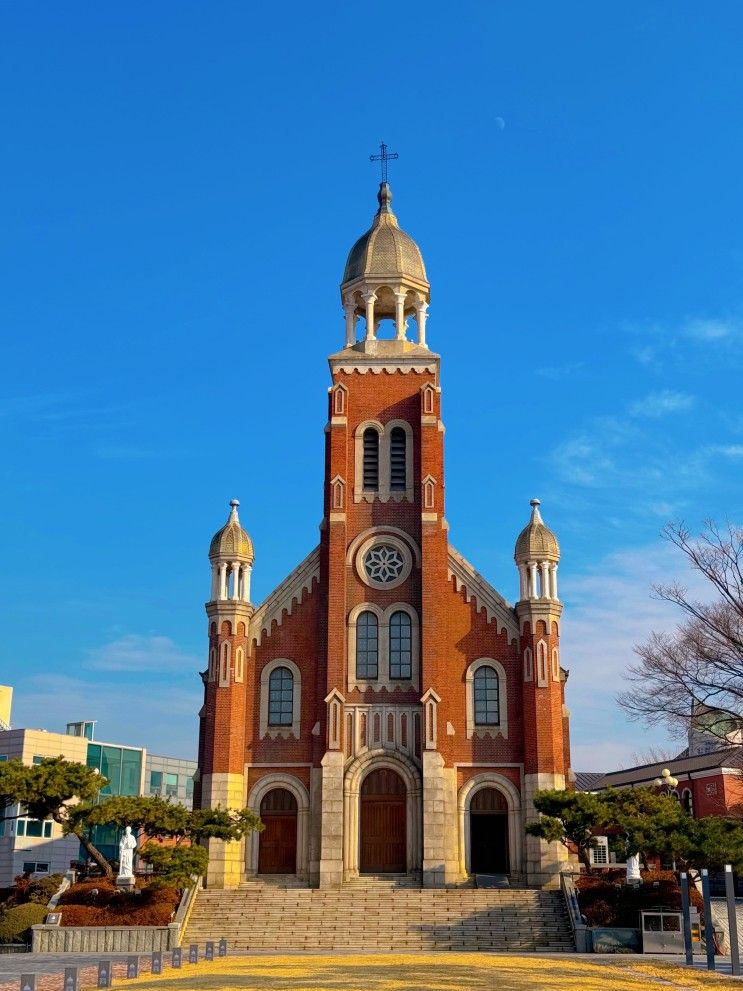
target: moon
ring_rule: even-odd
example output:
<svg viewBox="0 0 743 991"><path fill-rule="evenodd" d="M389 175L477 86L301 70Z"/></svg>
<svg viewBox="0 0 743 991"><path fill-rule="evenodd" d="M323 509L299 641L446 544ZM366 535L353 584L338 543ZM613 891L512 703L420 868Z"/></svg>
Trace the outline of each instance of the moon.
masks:
<svg viewBox="0 0 743 991"><path fill-rule="evenodd" d="M505 127L505 121L503 117L497 116L495 119L495 124L498 130L502 131Z"/></svg>

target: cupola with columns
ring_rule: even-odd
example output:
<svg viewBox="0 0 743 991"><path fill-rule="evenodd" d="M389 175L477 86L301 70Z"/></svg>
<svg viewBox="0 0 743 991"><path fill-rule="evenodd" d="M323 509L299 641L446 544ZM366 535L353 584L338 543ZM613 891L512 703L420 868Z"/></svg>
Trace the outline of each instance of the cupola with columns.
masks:
<svg viewBox="0 0 743 991"><path fill-rule="evenodd" d="M230 502L230 512L227 523L212 538L209 554L212 570L211 601L232 601L250 602L250 583L254 552L252 541L240 523L238 514L239 500L233 498Z"/></svg>
<svg viewBox="0 0 743 991"><path fill-rule="evenodd" d="M414 317L417 324L417 345L426 347L425 329L430 295L430 289L421 252L415 241L399 227L398 220L392 209L392 190L385 180L380 185L378 195L379 208L368 231L356 242L349 253L340 290L346 319L346 347L356 346L356 325L361 316L365 321L365 334L361 347L376 341L381 319L393 319L395 326L395 341L410 345L407 338L407 318Z"/></svg>
<svg viewBox="0 0 743 991"><path fill-rule="evenodd" d="M557 569L560 556L559 544L555 535L545 524L540 513L540 499L534 498L530 503L532 510L531 518L528 524L522 531L516 541L514 556L519 572L520 580L519 600L538 599L557 600Z"/></svg>

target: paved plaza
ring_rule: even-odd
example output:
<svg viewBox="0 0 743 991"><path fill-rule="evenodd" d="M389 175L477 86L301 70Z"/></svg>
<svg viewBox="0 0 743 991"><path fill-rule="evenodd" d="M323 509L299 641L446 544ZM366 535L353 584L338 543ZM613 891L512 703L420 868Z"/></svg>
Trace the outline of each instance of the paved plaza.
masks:
<svg viewBox="0 0 743 991"><path fill-rule="evenodd" d="M133 991L193 991L198 988L213 991L366 991L500 991L638 991L715 988L739 988L741 983L728 977L685 968L663 959L571 956L518 956L478 953L411 954L234 956L194 965L184 964L182 970L167 969L157 978L145 973L137 980L125 980L123 957L114 969L114 985ZM92 958L37 955L0 959L0 991L17 991L21 972L36 972L38 991L62 991L62 967L75 964L85 968L81 973L81 991L96 986L96 970Z"/></svg>

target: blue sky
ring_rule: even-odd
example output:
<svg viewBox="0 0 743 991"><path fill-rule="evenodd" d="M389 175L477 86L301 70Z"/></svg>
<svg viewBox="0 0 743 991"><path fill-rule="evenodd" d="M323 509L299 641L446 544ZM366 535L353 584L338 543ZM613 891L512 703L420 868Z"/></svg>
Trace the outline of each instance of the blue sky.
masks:
<svg viewBox="0 0 743 991"><path fill-rule="evenodd" d="M94 3L6 5L0 13L0 78L4 143L0 172L5 217L0 245L3 367L0 396L1 680L16 685L15 723L58 729L69 719L98 718L101 738L143 743L155 751L193 756L209 586L208 545L235 495L255 543L254 598L260 600L317 543L329 355L345 335L338 293L346 252L374 214L377 174L367 157L383 139L401 156L390 169L398 217L422 247L432 287L428 343L442 354L447 454L447 507L452 543L512 601L518 591L511 550L535 494L562 543L561 593L566 603L563 660L569 668L575 767L615 767L664 739L628 724L613 703L635 641L674 618L648 595L651 580L680 573L681 561L658 537L668 519L741 518L743 304L741 6L735 3L699 4L381 3L374 4Z"/></svg>

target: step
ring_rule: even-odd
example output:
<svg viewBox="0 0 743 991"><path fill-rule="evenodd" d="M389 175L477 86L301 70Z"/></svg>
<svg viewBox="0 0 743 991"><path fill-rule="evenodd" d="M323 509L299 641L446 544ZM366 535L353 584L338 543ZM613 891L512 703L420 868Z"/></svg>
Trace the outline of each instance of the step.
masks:
<svg viewBox="0 0 743 991"><path fill-rule="evenodd" d="M238 889L199 891L184 942L225 937L232 949L244 951L331 950L401 951L408 950L538 951L558 952L575 950L561 893L522 888L480 888L423 889L408 875L394 876L365 876L351 881L338 890L322 890L299 887L292 878L258 879L247 881Z"/></svg>

